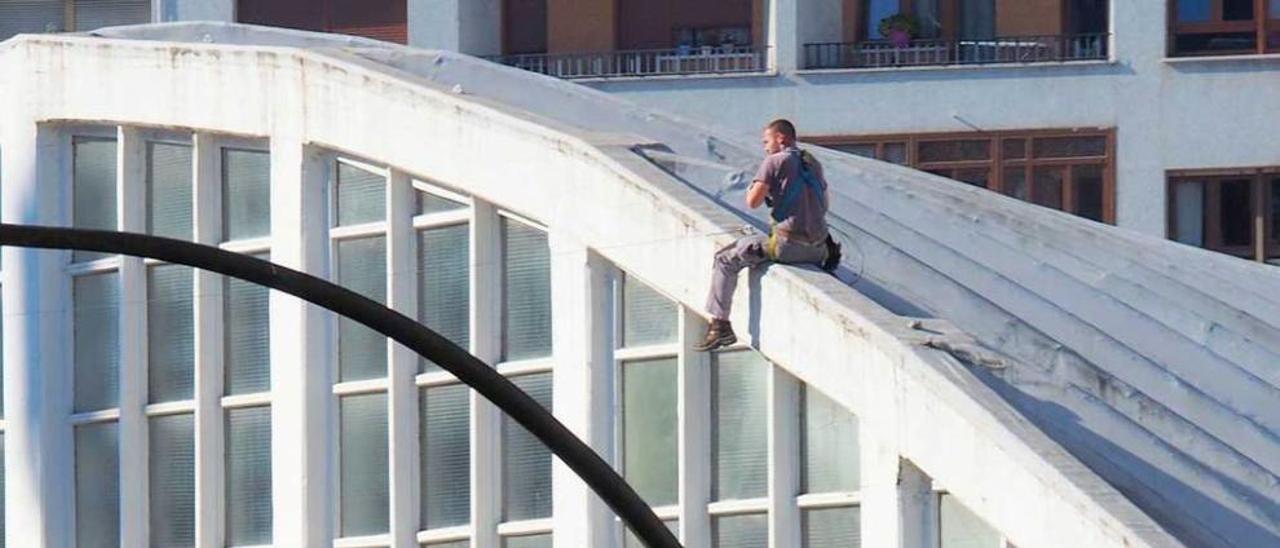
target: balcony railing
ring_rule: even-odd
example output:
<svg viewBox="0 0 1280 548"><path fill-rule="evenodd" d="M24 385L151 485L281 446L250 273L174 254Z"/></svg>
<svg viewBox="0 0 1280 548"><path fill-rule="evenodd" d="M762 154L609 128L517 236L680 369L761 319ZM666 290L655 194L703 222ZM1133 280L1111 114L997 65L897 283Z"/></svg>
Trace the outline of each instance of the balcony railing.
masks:
<svg viewBox="0 0 1280 548"><path fill-rule="evenodd" d="M523 54L489 57L493 61L531 71L566 79L704 74L764 72L766 65L765 55L761 48L737 46L684 48L586 53L546 54Z"/></svg>
<svg viewBox="0 0 1280 548"><path fill-rule="evenodd" d="M1109 34L1081 34L1072 35L1028 36L974 40L913 40L904 46L898 46L886 41L870 41L855 43L818 43L805 45L805 69L872 68L948 65L974 65L1008 63L1043 63L1088 60L1104 60L1108 58Z"/></svg>

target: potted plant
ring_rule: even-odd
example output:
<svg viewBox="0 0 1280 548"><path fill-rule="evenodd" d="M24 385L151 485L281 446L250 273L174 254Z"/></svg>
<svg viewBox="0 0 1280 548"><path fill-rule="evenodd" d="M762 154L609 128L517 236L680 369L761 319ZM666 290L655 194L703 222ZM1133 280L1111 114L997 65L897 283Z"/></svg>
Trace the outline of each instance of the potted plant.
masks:
<svg viewBox="0 0 1280 548"><path fill-rule="evenodd" d="M915 17L909 14L899 13L882 19L879 24L879 31L882 36L886 38L896 47L902 48L908 46L912 38L918 35L919 29L919 22Z"/></svg>

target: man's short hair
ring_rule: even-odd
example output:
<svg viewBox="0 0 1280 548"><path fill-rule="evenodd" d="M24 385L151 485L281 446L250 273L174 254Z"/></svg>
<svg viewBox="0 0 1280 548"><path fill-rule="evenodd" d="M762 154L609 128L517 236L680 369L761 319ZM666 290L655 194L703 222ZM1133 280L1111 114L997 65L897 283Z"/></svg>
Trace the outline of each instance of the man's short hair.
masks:
<svg viewBox="0 0 1280 548"><path fill-rule="evenodd" d="M795 140L797 137L797 133L794 124L786 119L777 119L770 122L766 127L767 128L783 135L791 140Z"/></svg>

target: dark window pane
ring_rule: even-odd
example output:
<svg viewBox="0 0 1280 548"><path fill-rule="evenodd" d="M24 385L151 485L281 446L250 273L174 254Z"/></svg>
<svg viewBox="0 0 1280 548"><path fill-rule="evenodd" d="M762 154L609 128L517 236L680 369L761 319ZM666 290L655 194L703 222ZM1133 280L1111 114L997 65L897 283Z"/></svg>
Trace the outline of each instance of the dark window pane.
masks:
<svg viewBox="0 0 1280 548"><path fill-rule="evenodd" d="M1102 165L1088 165L1086 166L1077 166L1073 169L1074 187L1075 214L1090 219L1101 222L1103 221L1103 198L1104 186L1103 179L1104 169Z"/></svg>
<svg viewBox="0 0 1280 548"><path fill-rule="evenodd" d="M990 140L950 140L942 141L920 142L919 147L919 162L929 162L980 160L986 160L990 158Z"/></svg>
<svg viewBox="0 0 1280 548"><path fill-rule="evenodd" d="M1256 34L1252 32L1221 32L1219 33L1197 34L1179 34L1175 36L1175 51L1181 53L1245 52L1253 52L1256 48Z"/></svg>
<svg viewBox="0 0 1280 548"><path fill-rule="evenodd" d="M983 188L987 188L989 183L989 169L985 168L967 168L965 169L957 169L953 171L953 178L959 181L979 187Z"/></svg>
<svg viewBox="0 0 1280 548"><path fill-rule="evenodd" d="M1271 198L1270 217L1271 235L1272 239L1277 240L1276 244L1280 244L1280 177L1272 179L1270 192Z"/></svg>
<svg viewBox="0 0 1280 548"><path fill-rule="evenodd" d="M1245 179L1223 181L1221 185L1220 211L1223 246L1247 246L1253 244L1252 215L1252 181Z"/></svg>
<svg viewBox="0 0 1280 548"><path fill-rule="evenodd" d="M849 144L847 145L834 145L830 148L844 152L868 158L875 158L876 144Z"/></svg>
<svg viewBox="0 0 1280 548"><path fill-rule="evenodd" d="M1033 176L1034 186L1032 196L1034 203L1056 209L1062 209L1063 201L1063 184L1065 177L1065 167L1039 167L1034 169Z"/></svg>
<svg viewBox="0 0 1280 548"><path fill-rule="evenodd" d="M1210 17L1211 0L1176 0L1177 10L1176 18L1178 22L1199 22L1208 21Z"/></svg>
<svg viewBox="0 0 1280 548"><path fill-rule="evenodd" d="M503 7L504 54L530 54L546 52L548 39L547 19L548 11L547 0L504 0Z"/></svg>
<svg viewBox="0 0 1280 548"><path fill-rule="evenodd" d="M1026 154L1026 140L1021 138L1016 139L1007 139L1003 141L1003 150L1002 152L1005 159L1018 159L1025 158Z"/></svg>
<svg viewBox="0 0 1280 548"><path fill-rule="evenodd" d="M323 10L313 7L311 3L304 0L238 0L236 11L238 22L308 30L324 30Z"/></svg>
<svg viewBox="0 0 1280 548"><path fill-rule="evenodd" d="M907 151L905 143L885 143L883 149L883 155L881 159L885 161L901 165L907 165Z"/></svg>
<svg viewBox="0 0 1280 548"><path fill-rule="evenodd" d="M1101 136L1091 137L1060 137L1035 139L1033 143L1034 155L1037 158L1093 157L1106 155L1106 138Z"/></svg>
<svg viewBox="0 0 1280 548"><path fill-rule="evenodd" d="M1030 201L1030 193L1026 178L1026 169L1021 167L1007 168L1004 171L1003 192L1007 195L1023 201Z"/></svg>
<svg viewBox="0 0 1280 548"><path fill-rule="evenodd" d="M1247 21L1253 19L1253 0L1223 0L1223 19L1227 21Z"/></svg>

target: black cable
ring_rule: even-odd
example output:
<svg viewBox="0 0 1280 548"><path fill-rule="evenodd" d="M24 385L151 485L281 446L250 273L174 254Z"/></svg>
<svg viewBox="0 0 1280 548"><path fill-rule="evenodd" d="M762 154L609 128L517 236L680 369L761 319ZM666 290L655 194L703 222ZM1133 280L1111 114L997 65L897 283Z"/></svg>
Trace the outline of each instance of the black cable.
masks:
<svg viewBox="0 0 1280 548"><path fill-rule="evenodd" d="M420 323L357 293L314 276L253 257L187 241L133 233L53 227L0 224L0 245L37 248L94 251L155 259L215 272L284 292L356 321L405 346L451 373L513 418L540 440L610 506L641 540L651 547L680 548L679 541L632 488L609 465L536 401L487 364Z"/></svg>

